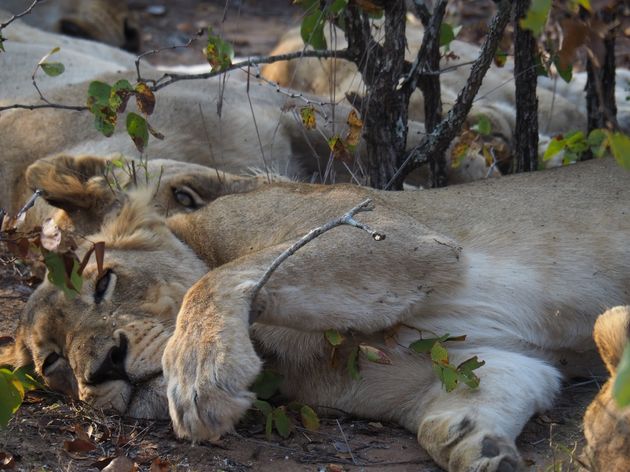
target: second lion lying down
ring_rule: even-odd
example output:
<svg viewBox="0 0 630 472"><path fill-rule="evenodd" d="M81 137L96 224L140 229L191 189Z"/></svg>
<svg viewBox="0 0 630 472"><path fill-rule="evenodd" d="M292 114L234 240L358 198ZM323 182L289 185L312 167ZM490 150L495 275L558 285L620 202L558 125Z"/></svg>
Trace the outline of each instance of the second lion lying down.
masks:
<svg viewBox="0 0 630 472"><path fill-rule="evenodd" d="M21 320L14 345L4 348L0 361L17 366L32 363L50 386L101 407L136 417L171 418L177 435L195 440L213 439L230 430L255 399L249 388L264 366L284 375L282 390L288 396L308 404L336 408L356 415L396 421L413 432L438 464L449 470L517 471L521 462L514 440L532 413L549 407L564 375L588 372L597 359L591 336L594 320L606 307L626 302L630 261L627 175L607 159L561 169L427 192L386 193L351 186L273 185L248 193L223 197L195 212L164 219L154 212L145 192L121 194L89 241L106 241L105 265L100 274L94 261L85 268L82 293L72 300L46 281L32 294ZM449 361L455 365L475 355L484 361L477 390L462 386L446 394L427 357L407 348L413 341L447 334L468 336L465 342L448 345ZM376 210L356 217L388 237L379 243L363 232L349 227L336 228L316 239L282 263L254 300L251 289L276 257L309 230L339 216L369 196ZM347 336L338 353L344 358L362 342L383 351L392 365L375 364L359 356L360 380L353 379L344 368L329 365L331 349L323 333L332 328ZM63 187L50 185L49 200L65 206L86 195L63 195ZM385 341L385 332L397 340L393 344ZM251 326L250 313L258 314Z"/></svg>

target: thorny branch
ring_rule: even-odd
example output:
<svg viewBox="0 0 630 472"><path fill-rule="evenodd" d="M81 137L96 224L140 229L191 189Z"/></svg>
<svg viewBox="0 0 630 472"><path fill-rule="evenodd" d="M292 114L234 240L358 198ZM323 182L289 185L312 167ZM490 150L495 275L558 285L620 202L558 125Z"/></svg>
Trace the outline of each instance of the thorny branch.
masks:
<svg viewBox="0 0 630 472"><path fill-rule="evenodd" d="M251 300L254 301L261 289L268 281L271 276L275 271L285 260L311 241L328 231L338 226L345 225L349 225L363 230L369 233L375 241L381 241L386 238L386 234L373 230L368 226L355 220L354 217L357 213L374 210L373 201L369 198L357 205L340 217L330 221L323 225L313 229L280 254L272 263L252 289L251 296ZM250 313L250 324L254 322L257 317L258 313Z"/></svg>

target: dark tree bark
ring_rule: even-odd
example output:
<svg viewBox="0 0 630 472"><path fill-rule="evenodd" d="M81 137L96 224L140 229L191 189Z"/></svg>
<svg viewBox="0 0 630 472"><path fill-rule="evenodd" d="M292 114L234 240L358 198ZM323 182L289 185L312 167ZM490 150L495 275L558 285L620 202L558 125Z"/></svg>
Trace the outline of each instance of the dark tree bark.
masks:
<svg viewBox="0 0 630 472"><path fill-rule="evenodd" d="M531 31L522 29L519 24L519 20L525 16L530 4L530 0L517 0L515 4L514 17L514 52L515 56L514 63L516 114L516 127L513 147L516 166L516 172L524 172L537 170L538 164L538 100L536 94L537 79L536 66L536 40Z"/></svg>
<svg viewBox="0 0 630 472"><path fill-rule="evenodd" d="M425 129L427 133L432 133L442 119L442 108L440 76L434 73L439 70L440 66L439 33L447 5L447 0L440 0L435 6L431 18L422 17L422 21L425 28L422 45L418 54L419 65L418 76L418 85L424 97ZM443 187L448 185L447 165L444 153L432 155L429 161L432 187Z"/></svg>
<svg viewBox="0 0 630 472"><path fill-rule="evenodd" d="M373 39L367 15L354 5L348 7L346 17L346 32L350 57L357 65L366 85L367 92L362 102L363 136L367 144L367 169L369 185L376 188L385 188L400 166L405 151L407 135L407 122L410 91L406 88L397 87L399 80L404 76L407 66L404 55L406 47L405 27L406 19L406 8L404 0L381 1L384 11L384 41L382 47ZM401 189L403 184L399 183L393 189Z"/></svg>
<svg viewBox="0 0 630 472"><path fill-rule="evenodd" d="M497 0L497 12L492 20L490 27L479 56L472 65L470 74L466 84L459 94L453 106L449 111L447 115L425 139L406 154L403 164L395 176L395 182L400 183L415 168L424 164L439 155L443 155L450 144L460 130L471 108L473 99L477 94L483 79L494 57L500 39L510 18L512 4L510 0Z"/></svg>
<svg viewBox="0 0 630 472"><path fill-rule="evenodd" d="M616 33L615 29L611 29L604 39L605 54L601 64L595 63L599 61L589 56L587 60L587 79L586 90L587 112L587 126L589 132L597 128L617 129L618 125L616 120L617 110L615 98L615 37ZM616 16L614 10L603 10L598 14L605 23L612 24L616 21ZM587 158L593 157L588 152Z"/></svg>

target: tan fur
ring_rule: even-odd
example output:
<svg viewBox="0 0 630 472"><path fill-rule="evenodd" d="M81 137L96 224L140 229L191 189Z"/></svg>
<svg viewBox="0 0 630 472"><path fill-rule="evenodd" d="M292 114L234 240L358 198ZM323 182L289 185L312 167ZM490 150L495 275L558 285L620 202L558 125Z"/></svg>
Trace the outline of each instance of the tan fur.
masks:
<svg viewBox="0 0 630 472"><path fill-rule="evenodd" d="M594 338L601 356L605 363L611 376L586 411L584 419L584 433L587 440L587 446L583 454L585 460L595 472L605 471L616 472L622 472L630 470L630 409L620 409L612 395L612 386L616 379L617 368L624 349L628 343L630 326L630 306L618 306L607 311L596 320L594 331Z"/></svg>
<svg viewBox="0 0 630 472"><path fill-rule="evenodd" d="M31 361L48 383L91 403L137 417L171 417L177 435L195 440L212 439L231 429L253 401L249 387L263 365L284 375L283 394L308 404L339 409L360 416L395 421L417 434L419 443L447 470L516 471L521 461L513 441L533 412L549 407L559 389L561 372L589 373L597 363L591 333L597 312L627 299L630 253L627 242L628 175L612 161L600 160L559 169L425 192L387 193L351 186L276 185L249 193L222 197L199 211L161 220L143 195L130 194L89 240L106 241L105 274L98 275L94 261L87 265L81 295L70 301L46 280L31 297L21 319L15 346L2 349L2 360L18 366ZM450 362L456 365L476 354L487 363L477 371L482 383L476 391L463 386L448 394L443 390L427 356L414 354L406 348L413 340L447 333L468 336L464 343L447 343ZM369 196L376 208L355 218L388 236L378 243L361 230L343 226L324 234L288 258L271 277L255 300L250 299L252 287L275 257L309 230L342 214ZM345 360L361 341L382 350L391 358L391 365L374 364L359 355L360 380L353 380L345 369ZM331 348L322 333L332 328L347 336L338 353L343 367L330 366ZM394 328L397 343L387 343L383 332ZM251 327L250 314L259 315Z"/></svg>
<svg viewBox="0 0 630 472"><path fill-rule="evenodd" d="M25 179L27 184L22 192L17 192L20 202L25 203L34 191L43 189L42 200L37 201L35 207L28 211L20 227L23 232L40 225L46 218L53 217L64 227L73 229L82 234L88 234L97 230L103 217L120 195L120 190L147 187L153 189L152 203L160 214L166 215L194 211L222 195L245 192L269 183L288 180L276 174L239 176L208 167L165 159L141 161L114 155L109 157L83 156L75 157L64 155L59 155L39 160L27 168ZM113 165L112 160L123 164L122 169ZM51 205L60 209L56 211Z"/></svg>
<svg viewBox="0 0 630 472"><path fill-rule="evenodd" d="M158 92L156 110L149 120L152 126L166 136L163 140L151 139L144 156L150 159L171 159L209 166L238 175L248 175L253 170L262 170L261 176L275 174L306 181L326 182L355 180L359 182L365 181L361 159L365 147L358 145L353 163L347 167L332 158L327 138L347 132L348 107L329 105L315 105L317 116L317 130L304 129L299 112L306 102L277 93L268 85L250 80L249 87L244 73L236 72L227 77L201 81L176 83ZM25 169L36 160L60 153L73 156L122 154L136 157L138 153L127 133L123 123L119 123L113 136L105 139L94 127L94 118L90 113L48 109L34 111L18 109L0 112L0 147L3 151L3 165L0 169L0 205L13 213L22 205ZM54 103L81 105L85 103L89 83L95 79L111 84L123 78L134 82L136 74L132 56L103 45L92 56L86 41L65 38L58 58L65 63L68 71L59 77L38 77L38 84L48 100ZM7 52L0 55L0 79L9 86L0 91L0 106L16 103L40 104L41 100L32 86L30 78L34 66L62 37L57 35L35 31L38 42L28 42L30 28L17 21L8 28L18 32L15 40L6 42ZM422 124L410 123L410 145L417 144L424 131ZM142 72L146 78L159 78L163 73L143 63ZM103 60L109 56L108 49L117 53L111 61ZM76 72L77 68L90 72Z"/></svg>

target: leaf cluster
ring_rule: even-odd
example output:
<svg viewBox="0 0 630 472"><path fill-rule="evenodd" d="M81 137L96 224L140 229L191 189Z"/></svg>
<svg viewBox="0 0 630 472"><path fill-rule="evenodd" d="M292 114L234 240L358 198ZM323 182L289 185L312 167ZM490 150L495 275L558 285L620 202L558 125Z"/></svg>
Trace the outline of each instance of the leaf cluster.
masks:
<svg viewBox="0 0 630 472"><path fill-rule="evenodd" d="M282 438L288 438L294 429L295 419L297 416L303 427L309 430L314 431L318 430L320 425L320 420L316 413L310 406L296 402L292 402L287 405L272 406L269 400L276 395L283 381L283 376L278 373L271 370L264 370L258 377L250 389L257 395L257 400L255 400L253 406L263 416L265 423L265 434L268 440L271 440L274 429Z"/></svg>
<svg viewBox="0 0 630 472"><path fill-rule="evenodd" d="M618 132L614 132L604 129L595 129L586 135L581 131L575 131L562 135L558 135L551 140L543 156L543 161L549 161L560 152L564 152L563 160L563 164L570 164L578 161L586 151L590 151L594 157L602 158L608 150L621 166L630 170L630 137L624 133Z"/></svg>
<svg viewBox="0 0 630 472"><path fill-rule="evenodd" d="M412 342L409 346L410 349L418 353L429 354L433 365L433 370L441 381L443 386L447 392L451 392L456 388L458 384L462 383L473 389L479 387L480 379L473 371L485 365L485 361L479 360L477 356L468 359L456 366L450 363L448 351L443 345L444 342L455 341L465 341L466 335L451 337L449 333L439 337L422 339Z"/></svg>
<svg viewBox="0 0 630 472"><path fill-rule="evenodd" d="M153 113L156 103L156 99L150 87L145 82L138 82L134 87L127 79L120 79L112 85L99 81L93 81L89 84L88 91L87 106L89 110L95 117L95 128L105 136L109 137L113 135L118 120L118 116L124 113L131 96L135 97L135 101L138 111L143 115L133 112L126 113L126 131L141 154L148 144L150 134L159 139L163 139L163 135L151 127L146 118Z"/></svg>

